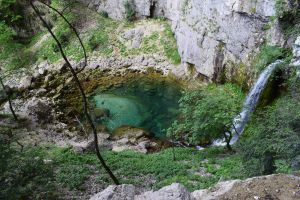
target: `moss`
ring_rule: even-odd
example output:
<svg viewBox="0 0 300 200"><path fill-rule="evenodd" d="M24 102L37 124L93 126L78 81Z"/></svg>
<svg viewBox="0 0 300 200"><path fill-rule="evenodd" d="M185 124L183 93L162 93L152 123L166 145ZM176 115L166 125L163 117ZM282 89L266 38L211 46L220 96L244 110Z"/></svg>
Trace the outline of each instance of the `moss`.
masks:
<svg viewBox="0 0 300 200"><path fill-rule="evenodd" d="M164 30L165 37L163 38L161 38L161 44L163 45L164 51L165 54L168 59L174 64L180 64L181 62L181 58L178 51L177 44L175 39L174 34L171 29L170 25L166 23L165 26L165 32Z"/></svg>
<svg viewBox="0 0 300 200"><path fill-rule="evenodd" d="M146 74L142 73L138 73L129 71L122 76L110 75L107 73L96 70L86 74L80 74L80 78L82 81L82 85L88 97L96 92L104 92L108 90L113 87L118 87L123 84L136 80L143 79L158 83L164 81L170 82L170 84L178 84L178 87L182 87L183 84L179 81L175 81L175 80L169 77L164 77L159 73L151 71ZM64 91L64 95L65 101L59 107L65 110L72 110L73 114L77 114L82 112L82 108L81 97L79 91L73 82L69 87L65 87L63 91ZM56 81L56 84L52 83L52 87L57 87L60 82L63 82L64 78L59 78L61 81Z"/></svg>

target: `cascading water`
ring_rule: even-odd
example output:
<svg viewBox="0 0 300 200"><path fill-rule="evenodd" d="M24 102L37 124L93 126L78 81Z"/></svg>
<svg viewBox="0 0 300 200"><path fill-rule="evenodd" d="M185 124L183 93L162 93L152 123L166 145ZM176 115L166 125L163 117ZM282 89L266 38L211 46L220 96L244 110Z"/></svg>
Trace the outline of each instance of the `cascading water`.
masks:
<svg viewBox="0 0 300 200"><path fill-rule="evenodd" d="M284 62L280 60L278 60L268 66L260 75L258 79L250 91L243 106L243 108L241 112L238 116L234 118L233 123L233 128L232 133L235 133L230 143L230 144L234 144L237 141L244 130L246 125L250 118L250 115L254 110L258 102L260 97L266 86L271 75L278 65L282 64Z"/></svg>

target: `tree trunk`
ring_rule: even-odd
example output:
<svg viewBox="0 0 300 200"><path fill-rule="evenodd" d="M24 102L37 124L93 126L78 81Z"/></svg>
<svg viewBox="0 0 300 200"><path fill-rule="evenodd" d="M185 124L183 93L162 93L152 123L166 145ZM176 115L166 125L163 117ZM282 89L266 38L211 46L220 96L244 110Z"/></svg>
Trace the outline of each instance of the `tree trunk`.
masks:
<svg viewBox="0 0 300 200"><path fill-rule="evenodd" d="M4 85L1 76L0 79L0 83L5 93L5 95L6 95L8 99L9 105L10 110L13 116L16 121L18 120L18 118L14 111L12 104L12 102L10 98L10 94L7 94L6 89L5 91L5 86Z"/></svg>

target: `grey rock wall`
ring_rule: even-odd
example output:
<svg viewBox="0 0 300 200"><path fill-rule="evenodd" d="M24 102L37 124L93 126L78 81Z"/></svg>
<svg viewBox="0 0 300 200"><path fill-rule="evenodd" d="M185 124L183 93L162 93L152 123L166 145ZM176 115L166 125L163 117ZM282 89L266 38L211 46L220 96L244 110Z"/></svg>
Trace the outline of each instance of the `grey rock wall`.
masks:
<svg viewBox="0 0 300 200"><path fill-rule="evenodd" d="M280 45L283 43L282 34L279 26L275 22L273 27L268 31L264 30L269 22L269 17L275 16L275 0L210 0L133 0L137 18L142 18L158 16L165 17L170 21L177 40L178 48L180 54L183 62L193 67L200 73L212 79L217 79L219 74L223 71L225 67L231 67L232 63L241 63L249 65L252 57L258 52L258 48L266 41L274 45ZM124 19L125 15L124 0L78 0L99 11L105 10L112 19Z"/></svg>

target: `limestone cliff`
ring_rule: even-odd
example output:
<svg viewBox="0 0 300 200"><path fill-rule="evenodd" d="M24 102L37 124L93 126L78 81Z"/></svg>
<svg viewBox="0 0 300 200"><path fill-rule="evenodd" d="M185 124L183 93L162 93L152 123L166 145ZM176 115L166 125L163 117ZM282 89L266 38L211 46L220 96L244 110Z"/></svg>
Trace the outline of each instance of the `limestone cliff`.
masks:
<svg viewBox="0 0 300 200"><path fill-rule="evenodd" d="M275 6L276 0L252 0L248 1L238 0L224 0L221 2L217 0L134 0L130 1L130 3L135 11L137 18L160 17L165 17L170 21L177 40L178 47L183 63L191 67L195 67L198 72L212 79L217 79L221 72L226 68L231 69L233 65L241 63L249 65L251 59L258 49L263 43L268 42L274 45L283 45L283 39L279 25L274 21L271 27L266 32L266 27L270 27L270 18L276 16ZM106 11L111 18L120 20L125 18L126 14L126 10L124 6L124 0L78 0L99 12Z"/></svg>

